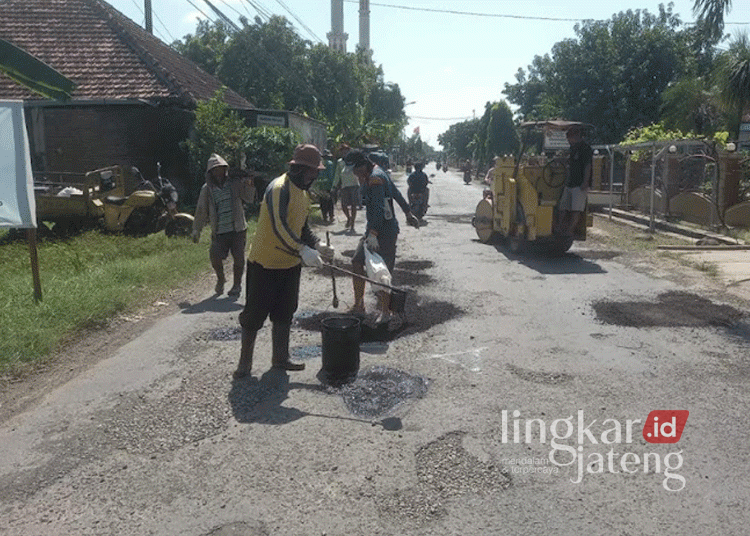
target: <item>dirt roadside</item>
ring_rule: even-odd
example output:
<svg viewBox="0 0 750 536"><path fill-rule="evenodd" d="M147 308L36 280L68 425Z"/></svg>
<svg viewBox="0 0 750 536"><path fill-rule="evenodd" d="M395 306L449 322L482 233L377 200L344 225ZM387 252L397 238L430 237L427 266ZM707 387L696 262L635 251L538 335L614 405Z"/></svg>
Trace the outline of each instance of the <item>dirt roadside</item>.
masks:
<svg viewBox="0 0 750 536"><path fill-rule="evenodd" d="M206 273L196 281L165 294L152 297L151 302L138 310L120 315L102 328L83 332L53 352L45 363L17 377L0 376L0 424L36 404L49 392L79 375L151 327L159 320L182 310L186 305L197 301L209 292L214 283L212 273ZM710 294L712 298L747 310L750 306L750 284L732 285L722 278L721 267L708 263L697 263L676 252L656 250L655 244L686 244L694 240L661 233L652 236L625 222L609 221L607 217L597 215L584 248L575 253L588 260L613 259L641 273L675 282L689 290L693 289ZM324 230L320 229L319 234L324 235Z"/></svg>
<svg viewBox="0 0 750 536"><path fill-rule="evenodd" d="M132 340L155 324L159 320L180 311L186 304L195 302L207 293L214 284L213 275L206 273L197 280L169 292L151 297L148 304L134 311L130 311L114 318L106 325L99 328L86 330L77 334L50 354L45 362L16 376L0 376L0 424L37 403L49 392L84 372L117 349Z"/></svg>

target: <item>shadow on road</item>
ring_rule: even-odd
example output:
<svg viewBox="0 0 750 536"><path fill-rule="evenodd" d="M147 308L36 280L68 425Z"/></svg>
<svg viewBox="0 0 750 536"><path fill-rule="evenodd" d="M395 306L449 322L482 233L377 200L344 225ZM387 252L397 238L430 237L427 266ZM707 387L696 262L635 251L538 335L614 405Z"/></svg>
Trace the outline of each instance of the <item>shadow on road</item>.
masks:
<svg viewBox="0 0 750 536"><path fill-rule="evenodd" d="M515 261L542 274L549 275L578 274L599 274L606 273L606 270L597 263L582 257L574 252L568 252L559 256L552 256L542 250L540 251L531 250L521 253L512 253L506 246L494 244L496 250L504 255L510 260Z"/></svg>
<svg viewBox="0 0 750 536"><path fill-rule="evenodd" d="M228 297L215 295L195 304L191 304L187 302L182 302L178 304L183 314L196 314L208 312L230 312L242 310L243 306L242 302Z"/></svg>
<svg viewBox="0 0 750 536"><path fill-rule="evenodd" d="M233 414L236 420L241 423L253 423L275 425L288 424L309 414L296 408L286 407L281 404L288 398L290 389L305 389L317 391L325 391L324 386L291 382L286 371L272 368L266 372L259 378L253 377L238 379L234 379L228 397Z"/></svg>

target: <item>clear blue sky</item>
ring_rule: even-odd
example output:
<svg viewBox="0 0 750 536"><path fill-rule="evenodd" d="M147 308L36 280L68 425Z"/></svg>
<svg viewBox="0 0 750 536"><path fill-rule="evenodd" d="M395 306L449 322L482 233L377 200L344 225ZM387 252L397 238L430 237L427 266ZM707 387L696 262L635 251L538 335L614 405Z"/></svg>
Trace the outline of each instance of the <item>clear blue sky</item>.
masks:
<svg viewBox="0 0 750 536"><path fill-rule="evenodd" d="M406 102L416 101L405 108L411 120L405 132L410 136L418 126L422 139L439 149L437 137L453 123L482 114L486 102L502 100L504 83L515 83L515 72L529 65L535 55L547 54L556 42L573 37L576 21L586 19L608 19L619 11L644 9L657 14L659 2L654 0L602 0L591 2L576 0L509 1L504 0L370 0L370 42L375 62L383 67L386 81L398 83ZM241 14L251 19L261 12L287 16L303 38L327 43L326 35L331 29L330 0L209 0L232 20L238 21ZM195 31L197 18L216 17L204 0L152 0L154 33L168 43ZM730 13L725 19L727 33L750 32L750 1L735 0ZM359 41L359 0L344 0L344 29L348 36L348 50L353 51ZM139 24L144 24L143 0L110 0L109 3ZM674 10L686 23L694 20L692 13L693 0L676 0Z"/></svg>

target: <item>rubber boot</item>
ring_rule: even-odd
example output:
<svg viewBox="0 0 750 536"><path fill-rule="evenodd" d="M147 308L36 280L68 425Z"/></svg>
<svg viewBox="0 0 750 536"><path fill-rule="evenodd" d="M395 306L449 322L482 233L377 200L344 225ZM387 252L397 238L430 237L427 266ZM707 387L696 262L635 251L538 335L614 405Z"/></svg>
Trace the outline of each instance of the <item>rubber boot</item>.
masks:
<svg viewBox="0 0 750 536"><path fill-rule="evenodd" d="M239 297L241 293L242 281L244 273L244 264L234 267L233 278L233 285L227 294L229 297L233 297L235 298Z"/></svg>
<svg viewBox="0 0 750 536"><path fill-rule="evenodd" d="M254 346L257 334L257 331L254 331L242 328L242 336L241 351L238 366L233 375L237 379L245 377L251 372L253 356Z"/></svg>
<svg viewBox="0 0 750 536"><path fill-rule="evenodd" d="M223 292L225 283L225 278L224 274L222 269L222 271L218 271L216 272L217 278L217 282L215 288L215 293L220 296Z"/></svg>
<svg viewBox="0 0 750 536"><path fill-rule="evenodd" d="M272 364L273 368L281 369L289 371L303 371L306 365L302 363L295 363L291 362L289 354L290 324L284 324L274 323L272 326Z"/></svg>
<svg viewBox="0 0 750 536"><path fill-rule="evenodd" d="M354 276L353 280L354 304L349 312L355 314L359 313L364 314L365 312L364 298L365 288L365 281L359 278L355 277Z"/></svg>

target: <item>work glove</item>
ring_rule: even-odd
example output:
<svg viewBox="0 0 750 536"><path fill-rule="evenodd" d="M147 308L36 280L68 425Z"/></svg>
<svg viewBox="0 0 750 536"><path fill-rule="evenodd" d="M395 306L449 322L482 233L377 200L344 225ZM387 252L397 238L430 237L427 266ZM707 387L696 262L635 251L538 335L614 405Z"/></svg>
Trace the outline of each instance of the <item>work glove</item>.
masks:
<svg viewBox="0 0 750 536"><path fill-rule="evenodd" d="M377 238L374 234L368 234L368 235L365 240L365 245L372 251L378 251L379 249L379 242Z"/></svg>
<svg viewBox="0 0 750 536"><path fill-rule="evenodd" d="M406 216L407 224L413 227L418 228L419 228L419 222L417 218L411 213L410 212L406 214Z"/></svg>
<svg viewBox="0 0 750 536"><path fill-rule="evenodd" d="M300 254L302 261L305 266L312 267L319 267L323 266L323 261L319 253L314 249L306 245L302 245L300 250Z"/></svg>
<svg viewBox="0 0 750 536"><path fill-rule="evenodd" d="M193 232L192 235L192 241L197 244L199 241L200 237L200 233L196 232Z"/></svg>
<svg viewBox="0 0 750 536"><path fill-rule="evenodd" d="M321 241L316 244L316 248L315 248L325 262L329 264L333 263L335 253L335 249L327 243Z"/></svg>

